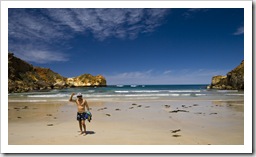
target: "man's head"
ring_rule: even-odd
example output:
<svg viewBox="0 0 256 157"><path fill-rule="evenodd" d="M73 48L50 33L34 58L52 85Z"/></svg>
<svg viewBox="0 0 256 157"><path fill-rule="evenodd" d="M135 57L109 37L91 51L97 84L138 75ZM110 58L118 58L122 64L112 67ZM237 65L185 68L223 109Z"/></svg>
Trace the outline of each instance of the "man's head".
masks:
<svg viewBox="0 0 256 157"><path fill-rule="evenodd" d="M77 93L77 98L80 99L82 98L82 94L81 93Z"/></svg>

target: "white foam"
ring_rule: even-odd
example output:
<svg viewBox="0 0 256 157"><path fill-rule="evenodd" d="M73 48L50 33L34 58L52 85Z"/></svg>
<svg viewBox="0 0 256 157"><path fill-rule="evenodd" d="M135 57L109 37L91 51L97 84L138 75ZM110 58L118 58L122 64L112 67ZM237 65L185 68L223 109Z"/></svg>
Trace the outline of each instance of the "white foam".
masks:
<svg viewBox="0 0 256 157"><path fill-rule="evenodd" d="M180 96L180 94L168 94L171 96Z"/></svg>
<svg viewBox="0 0 256 157"><path fill-rule="evenodd" d="M244 94L226 94L224 95L231 96L244 96Z"/></svg>
<svg viewBox="0 0 256 157"><path fill-rule="evenodd" d="M188 92L189 93L202 92L199 90L170 90L167 92L174 93L180 93L185 92L183 93L187 92L186 93Z"/></svg>
<svg viewBox="0 0 256 157"><path fill-rule="evenodd" d="M115 91L115 93L129 93L129 91Z"/></svg>
<svg viewBox="0 0 256 157"><path fill-rule="evenodd" d="M26 97L38 98L42 98L43 97L48 98L61 97L67 97L70 95L66 94L50 94L52 95L48 94L50 95L29 95Z"/></svg>
<svg viewBox="0 0 256 157"><path fill-rule="evenodd" d="M8 100L8 102L47 102L47 100Z"/></svg>
<svg viewBox="0 0 256 157"><path fill-rule="evenodd" d="M217 92L224 93L239 92L237 91L239 90L217 90Z"/></svg>
<svg viewBox="0 0 256 157"><path fill-rule="evenodd" d="M206 96L208 94L194 94L197 96Z"/></svg>

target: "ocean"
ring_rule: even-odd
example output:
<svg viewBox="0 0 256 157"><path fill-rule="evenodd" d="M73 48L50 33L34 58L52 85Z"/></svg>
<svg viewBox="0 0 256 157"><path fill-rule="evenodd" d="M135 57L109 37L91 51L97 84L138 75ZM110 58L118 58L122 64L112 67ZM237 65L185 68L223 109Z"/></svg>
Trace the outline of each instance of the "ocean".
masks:
<svg viewBox="0 0 256 157"><path fill-rule="evenodd" d="M158 100L224 100L222 101L243 100L244 98L244 91L232 90L226 90L206 89L207 85L203 84L204 85L112 85L105 87L86 87L59 89L55 89L46 91L42 91L22 93L12 93L8 94L8 102L36 102L61 101L67 101L72 93L82 93L84 98L91 101L121 101Z"/></svg>

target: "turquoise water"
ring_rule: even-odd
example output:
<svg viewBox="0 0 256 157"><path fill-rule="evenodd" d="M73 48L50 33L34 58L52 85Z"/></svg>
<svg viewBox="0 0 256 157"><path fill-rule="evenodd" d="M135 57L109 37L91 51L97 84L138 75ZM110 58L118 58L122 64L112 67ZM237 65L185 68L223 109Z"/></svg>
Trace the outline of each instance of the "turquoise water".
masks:
<svg viewBox="0 0 256 157"><path fill-rule="evenodd" d="M201 100L243 100L244 96L244 92L236 90L210 90L206 89L207 85L111 85L113 86L101 87L91 87L75 88L59 89L61 90L56 89L42 92L14 93L9 94L9 101L50 101L54 100L67 101L71 93L77 93L79 92L83 94L83 96L89 100L103 101L110 100L171 100L188 100L192 99Z"/></svg>

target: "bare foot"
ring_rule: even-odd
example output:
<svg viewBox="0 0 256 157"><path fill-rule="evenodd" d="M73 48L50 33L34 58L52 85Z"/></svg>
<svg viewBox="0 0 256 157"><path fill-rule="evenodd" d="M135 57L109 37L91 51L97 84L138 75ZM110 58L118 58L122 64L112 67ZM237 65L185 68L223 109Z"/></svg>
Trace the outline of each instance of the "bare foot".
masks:
<svg viewBox="0 0 256 157"><path fill-rule="evenodd" d="M78 131L80 132L79 135L81 135L85 132L81 131Z"/></svg>
<svg viewBox="0 0 256 157"><path fill-rule="evenodd" d="M84 136L88 135L86 133L86 130L83 135Z"/></svg>

